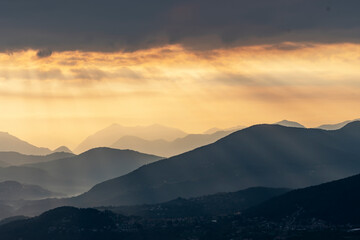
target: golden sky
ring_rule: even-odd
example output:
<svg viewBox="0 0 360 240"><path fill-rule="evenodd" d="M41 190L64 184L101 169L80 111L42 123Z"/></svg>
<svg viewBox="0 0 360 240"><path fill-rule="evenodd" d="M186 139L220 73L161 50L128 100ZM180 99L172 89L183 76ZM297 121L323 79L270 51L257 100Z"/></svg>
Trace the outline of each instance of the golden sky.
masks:
<svg viewBox="0 0 360 240"><path fill-rule="evenodd" d="M35 50L20 51L0 54L0 129L39 146L54 148L64 144L73 148L87 136L113 123L125 125L148 125L156 123L179 128L190 133L198 133L213 127L230 127L238 125L251 125L257 123L271 123L285 119L297 121L309 127L315 127L321 124L338 122L359 117L360 107L360 44L306 44L286 42L281 44L230 48L213 50L189 51L178 45L174 45L131 52L117 52L113 53L69 51L53 53L50 57L38 58Z"/></svg>

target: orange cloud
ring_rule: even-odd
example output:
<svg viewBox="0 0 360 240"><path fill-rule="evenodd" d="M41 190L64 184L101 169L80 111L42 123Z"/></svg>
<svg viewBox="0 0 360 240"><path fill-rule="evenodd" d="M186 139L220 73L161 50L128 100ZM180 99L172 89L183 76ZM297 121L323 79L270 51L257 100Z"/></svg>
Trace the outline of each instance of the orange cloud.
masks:
<svg viewBox="0 0 360 240"><path fill-rule="evenodd" d="M58 129L53 135L62 134L61 129L68 131L70 127L60 123L66 119L74 119L70 145L73 146L93 130L114 122L125 124L143 124L160 123L184 129L190 132L197 132L214 126L227 127L234 125L248 125L258 122L273 122L286 118L300 121L309 126L314 126L323 122L357 118L360 111L359 103L360 72L358 68L360 61L360 45L352 44L331 44L325 45L302 43L284 43L275 45L265 45L206 51L188 51L180 46L175 45L132 52L101 53L95 52L53 52L51 56L39 58L35 50L21 51L10 54L0 54L0 103L3 112L0 123L6 131L13 131L28 138L37 140L39 145L49 144L37 137L33 127L18 124L20 120L34 123L36 119L41 118L42 126L47 126L43 135ZM94 125L84 125L84 129L77 124L85 120L94 121ZM55 139L50 147L62 144ZM93 119L108 119L102 122Z"/></svg>

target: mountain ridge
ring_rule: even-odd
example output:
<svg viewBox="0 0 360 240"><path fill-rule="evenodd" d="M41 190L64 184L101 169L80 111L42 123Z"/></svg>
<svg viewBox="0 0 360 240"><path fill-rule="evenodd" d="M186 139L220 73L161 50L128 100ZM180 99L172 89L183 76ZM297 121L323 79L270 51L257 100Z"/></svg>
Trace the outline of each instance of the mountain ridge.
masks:
<svg viewBox="0 0 360 240"><path fill-rule="evenodd" d="M158 124L154 124L149 126L143 126L127 127L117 124L113 124L89 136L78 145L74 150L75 153L81 153L87 150L98 147L109 147L122 137L128 135L144 138L146 140L153 140L162 139L171 141L179 137L183 137L187 134L179 129L163 126Z"/></svg>
<svg viewBox="0 0 360 240"><path fill-rule="evenodd" d="M110 180L94 186L91 190L81 195L75 200L80 203L89 201L90 206L94 204L125 204L131 202L143 203L144 199L150 203L178 197L190 197L213 193L217 191L230 191L253 186L287 187L294 188L303 187L324 182L351 175L360 170L360 164L358 159L360 152L357 146L360 142L360 122L354 122L346 128L334 131L328 131L317 129L290 128L277 125L256 125L234 133L211 144L174 157L156 162L142 167L124 176ZM115 192L111 190L115 185L118 190ZM348 129L349 128L356 129L356 134ZM95 197L102 195L102 199ZM345 144L353 141L353 144Z"/></svg>

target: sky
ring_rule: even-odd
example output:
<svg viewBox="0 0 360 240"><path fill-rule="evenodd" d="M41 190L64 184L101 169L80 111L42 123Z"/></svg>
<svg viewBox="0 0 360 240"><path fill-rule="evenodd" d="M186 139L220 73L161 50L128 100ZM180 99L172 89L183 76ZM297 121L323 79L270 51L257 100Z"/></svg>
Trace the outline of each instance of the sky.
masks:
<svg viewBox="0 0 360 240"><path fill-rule="evenodd" d="M315 127L324 123L334 123L360 117L360 41L360 17L358 13L360 2L356 0L216 0L175 0L171 1L125 0L79 0L75 1L61 0L2 0L0 4L0 109L0 131L5 131L37 145L52 148L64 145L74 148L87 136L113 123L118 123L126 126L160 124L178 128L190 133L199 133L213 127L226 128L239 125L248 126L258 123L272 123L285 119L297 121L309 127Z"/></svg>

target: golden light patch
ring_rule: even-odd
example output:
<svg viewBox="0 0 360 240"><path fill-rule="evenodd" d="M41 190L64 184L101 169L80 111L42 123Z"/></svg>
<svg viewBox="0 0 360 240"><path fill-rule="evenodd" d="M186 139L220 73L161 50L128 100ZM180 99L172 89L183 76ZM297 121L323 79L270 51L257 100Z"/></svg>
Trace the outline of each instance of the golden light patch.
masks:
<svg viewBox="0 0 360 240"><path fill-rule="evenodd" d="M359 117L360 55L360 45L352 44L338 44L320 45L304 43L283 43L276 45L265 45L194 52L188 51L178 45L131 52L102 53L98 52L55 52L50 57L38 58L35 50L31 50L0 54L0 104L2 112L0 119L1 129L28 140L36 144L53 148L65 144L73 147L89 134L114 122L129 125L158 123L180 128L190 132L200 132L212 127L227 127L265 122L274 122L285 118L298 121L308 126L316 126L328 121L335 122Z"/></svg>

